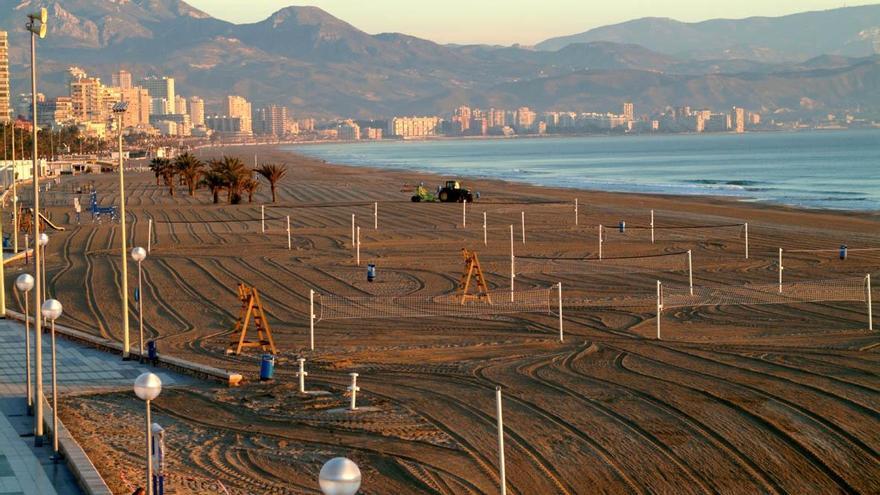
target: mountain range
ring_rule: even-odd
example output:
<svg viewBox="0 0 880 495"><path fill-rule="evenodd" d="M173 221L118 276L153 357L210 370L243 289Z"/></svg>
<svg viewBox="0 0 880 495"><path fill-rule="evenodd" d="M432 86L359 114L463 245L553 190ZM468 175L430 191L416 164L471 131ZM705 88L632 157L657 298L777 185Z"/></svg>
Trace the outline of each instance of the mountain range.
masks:
<svg viewBox="0 0 880 495"><path fill-rule="evenodd" d="M29 92L29 44L23 27L27 13L41 6L49 9L49 35L38 43L40 90L50 96L66 94L66 69L73 64L104 78L123 67L138 78L151 73L175 76L179 94L203 96L217 111L225 94L240 94L257 104L285 104L299 116L372 118L401 114L437 114L461 104L510 108L528 106L541 110L619 111L622 101L632 100L643 113L673 104L724 108L735 105L757 110L823 111L843 108L880 109L880 9L880 5L845 8L780 17L683 23L667 19L645 18L542 42L535 46L443 45L401 33L368 34L316 7L287 7L258 23L235 24L219 20L179 0L6 0L0 4L0 30L9 30L13 94Z"/></svg>

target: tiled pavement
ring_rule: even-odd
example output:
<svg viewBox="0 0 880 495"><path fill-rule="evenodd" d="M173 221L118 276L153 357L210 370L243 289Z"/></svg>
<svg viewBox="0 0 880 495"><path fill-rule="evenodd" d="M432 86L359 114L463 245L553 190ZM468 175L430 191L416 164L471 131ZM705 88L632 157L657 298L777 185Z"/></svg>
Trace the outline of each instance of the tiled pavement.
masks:
<svg viewBox="0 0 880 495"><path fill-rule="evenodd" d="M25 379L25 345L24 324L0 319L0 495L35 494L44 495L81 493L74 479L63 463L53 463L50 459L52 442L48 438L41 449L33 446L33 417L27 415ZM57 343L59 393L97 391L119 389L130 390L136 377L148 369L161 377L164 386L184 385L195 383L192 378L162 369L151 368L136 361L124 361L118 356L82 346L59 337ZM44 334L43 343L44 395L51 395L51 351L49 334ZM31 346L34 339L31 333Z"/></svg>

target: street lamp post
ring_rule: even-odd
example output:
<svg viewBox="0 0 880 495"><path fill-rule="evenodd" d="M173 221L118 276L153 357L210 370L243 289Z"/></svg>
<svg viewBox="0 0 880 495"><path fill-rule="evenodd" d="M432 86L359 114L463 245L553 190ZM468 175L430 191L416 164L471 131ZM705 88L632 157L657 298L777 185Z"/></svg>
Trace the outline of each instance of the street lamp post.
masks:
<svg viewBox="0 0 880 495"><path fill-rule="evenodd" d="M137 377L134 384L134 391L138 398L145 401L146 407L146 495L153 495L152 474L152 461L151 457L152 431L150 404L161 392L162 385L161 380L157 375L149 372L145 372Z"/></svg>
<svg viewBox="0 0 880 495"><path fill-rule="evenodd" d="M139 347L140 353L140 361L144 362L144 351L143 302L142 277L142 271L141 262L146 258L147 254L146 250L141 247L136 247L132 249L131 254L132 259L137 262L138 270L138 296L137 300L138 304L139 333L140 343Z"/></svg>
<svg viewBox="0 0 880 495"><path fill-rule="evenodd" d="M41 310L43 317L51 323L52 385L53 441L53 449L54 453L53 460L57 462L61 457L59 449L58 432L58 409L57 370L56 347L55 320L60 317L63 311L62 305L58 300L52 299L47 299L42 305Z"/></svg>
<svg viewBox="0 0 880 495"><path fill-rule="evenodd" d="M31 35L31 69L33 132L32 140L33 182L33 206L35 214L39 211L39 182L40 172L37 154L38 146L37 124L38 116L37 110L36 41L37 36L44 39L47 29L47 8L41 8L38 12L28 15L28 22L26 26ZM42 341L41 337L42 329L40 314L41 298L41 277L39 269L41 257L39 249L34 249L35 272L34 309L36 360L35 364L37 393L34 398L36 405L35 428L35 446L42 447L44 430L43 424L42 387ZM34 221L34 232L35 240L39 235L40 225L39 221Z"/></svg>
<svg viewBox="0 0 880 495"><path fill-rule="evenodd" d="M360 486L362 477L359 467L354 462L347 458L341 457L336 457L326 462L321 469L319 475L319 486L324 495L355 495Z"/></svg>
<svg viewBox="0 0 880 495"><path fill-rule="evenodd" d="M48 235L44 232L39 234L38 243L38 247L41 251L42 264L37 268L42 270L42 291L44 300L50 296L47 289L46 264L46 247L49 241ZM35 221L38 222L40 218L36 217Z"/></svg>
<svg viewBox="0 0 880 495"><path fill-rule="evenodd" d="M27 411L28 416L33 415L33 394L31 374L31 351L30 332L29 303L28 299L30 290L34 287L34 278L29 274L24 273L18 276L15 282L17 290L24 293L25 311L26 337L25 341L26 347L26 363Z"/></svg>
<svg viewBox="0 0 880 495"><path fill-rule="evenodd" d="M122 147L122 126L123 116L127 110L128 102L119 102L114 105L112 109L117 118L118 144L118 158L120 201L121 250L122 256L122 295L123 317L123 331L124 335L123 350L123 359L126 360L130 359L129 319L128 310L127 250L124 178Z"/></svg>

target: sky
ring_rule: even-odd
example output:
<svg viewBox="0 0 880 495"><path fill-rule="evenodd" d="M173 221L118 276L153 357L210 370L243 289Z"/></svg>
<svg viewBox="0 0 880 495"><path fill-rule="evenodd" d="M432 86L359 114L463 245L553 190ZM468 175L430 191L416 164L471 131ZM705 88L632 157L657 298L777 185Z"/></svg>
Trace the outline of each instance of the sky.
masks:
<svg viewBox="0 0 880 495"><path fill-rule="evenodd" d="M642 17L668 17L687 22L716 18L740 18L752 16L776 16L811 10L822 10L847 6L877 4L877 0L578 0L444 0L435 2L423 0L251 0L185 0L190 4L216 17L237 23L256 22L291 4L316 6L368 33L400 32L442 43L533 44L551 37L579 33L592 28Z"/></svg>

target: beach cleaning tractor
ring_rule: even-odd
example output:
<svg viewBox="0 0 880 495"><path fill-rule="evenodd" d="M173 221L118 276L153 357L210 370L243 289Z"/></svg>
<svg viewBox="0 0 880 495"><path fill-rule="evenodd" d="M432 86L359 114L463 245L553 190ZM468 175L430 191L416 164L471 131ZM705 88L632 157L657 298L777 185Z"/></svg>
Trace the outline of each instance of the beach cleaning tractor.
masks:
<svg viewBox="0 0 880 495"><path fill-rule="evenodd" d="M462 202L466 201L470 203L474 202L474 196L469 190L462 187L459 181L451 180L446 182L445 186L438 187L436 194L431 193L423 184L419 185L416 189L416 193L411 198L411 202L432 202L436 201L445 202Z"/></svg>

